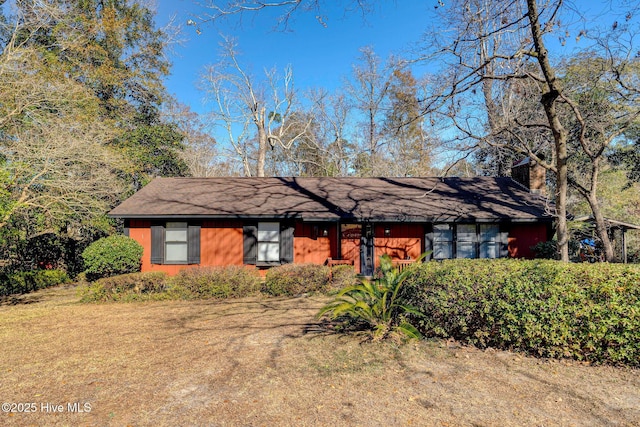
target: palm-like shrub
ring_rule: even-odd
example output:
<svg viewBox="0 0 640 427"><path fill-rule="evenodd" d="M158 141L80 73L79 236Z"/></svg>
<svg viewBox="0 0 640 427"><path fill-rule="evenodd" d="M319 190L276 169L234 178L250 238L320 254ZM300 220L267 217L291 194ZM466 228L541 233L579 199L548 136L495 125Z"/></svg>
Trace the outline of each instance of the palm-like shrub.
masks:
<svg viewBox="0 0 640 427"><path fill-rule="evenodd" d="M339 319L364 326L372 331L374 339L386 338L391 332L397 332L409 338L419 338L422 334L409 322L408 315L420 316L418 310L404 302L401 293L402 286L412 272L413 268L407 268L400 272L393 265L391 259L388 255L383 255L380 260L380 277L372 280L366 279L361 279L358 284L346 287L337 293L333 300L323 307L318 314L318 318L326 314L333 320Z"/></svg>

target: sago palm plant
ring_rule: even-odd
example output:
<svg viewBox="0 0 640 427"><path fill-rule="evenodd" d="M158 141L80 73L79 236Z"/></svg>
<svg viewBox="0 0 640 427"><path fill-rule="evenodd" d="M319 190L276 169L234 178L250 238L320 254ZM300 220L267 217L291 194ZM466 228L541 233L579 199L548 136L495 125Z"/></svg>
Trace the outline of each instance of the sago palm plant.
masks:
<svg viewBox="0 0 640 427"><path fill-rule="evenodd" d="M346 318L347 321L362 322L371 329L375 339L383 338L393 331L398 332L409 338L420 338L421 334L407 319L407 315L411 314L420 316L418 310L411 306L404 304L400 297L400 291L405 281L412 271L409 267L401 272L393 266L391 259L388 255L383 255L380 260L380 277L372 280L362 278L359 283L345 288L338 292L332 301L323 307L318 314L318 318L328 314L331 319Z"/></svg>

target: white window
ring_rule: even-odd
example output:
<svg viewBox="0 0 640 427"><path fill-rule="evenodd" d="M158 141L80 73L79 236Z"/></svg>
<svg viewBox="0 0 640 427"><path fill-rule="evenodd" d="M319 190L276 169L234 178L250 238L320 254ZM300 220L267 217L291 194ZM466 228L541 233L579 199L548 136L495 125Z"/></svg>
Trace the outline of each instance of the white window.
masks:
<svg viewBox="0 0 640 427"><path fill-rule="evenodd" d="M435 224L433 227L433 259L449 259L453 257L453 229L451 225L447 224Z"/></svg>
<svg viewBox="0 0 640 427"><path fill-rule="evenodd" d="M188 226L186 222L167 222L165 230L165 263L186 263L188 259Z"/></svg>
<svg viewBox="0 0 640 427"><path fill-rule="evenodd" d="M476 258L476 247L477 237L475 224L457 224L456 245L456 258Z"/></svg>
<svg viewBox="0 0 640 427"><path fill-rule="evenodd" d="M276 222L263 222L258 224L258 237L257 241L258 245L258 262L280 262L280 224Z"/></svg>
<svg viewBox="0 0 640 427"><path fill-rule="evenodd" d="M481 224L479 228L480 238L480 258L498 258L500 255L499 226L494 224Z"/></svg>

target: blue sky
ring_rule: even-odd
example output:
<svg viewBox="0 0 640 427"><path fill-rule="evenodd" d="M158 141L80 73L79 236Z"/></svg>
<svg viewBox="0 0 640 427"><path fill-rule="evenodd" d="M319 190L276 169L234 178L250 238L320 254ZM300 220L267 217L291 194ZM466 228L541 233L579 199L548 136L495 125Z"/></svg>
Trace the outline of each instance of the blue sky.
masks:
<svg viewBox="0 0 640 427"><path fill-rule="evenodd" d="M183 26L187 21L207 12L196 0L157 0L156 24L163 27L173 15L177 23L183 24L182 38L184 43L173 47L171 58L173 63L172 73L166 80L167 89L181 102L190 106L193 111L205 114L207 107L203 105L204 93L196 87L200 74L206 65L217 62L221 34L235 36L243 65L249 66L254 74L261 75L264 68L281 70L290 63L293 69L295 84L298 89L321 87L331 90L341 85L343 79L349 75L362 47L371 46L379 57L384 60L391 54L403 55L420 41L430 24L436 0L406 0L370 1L375 9L364 18L358 11L345 13L344 6L355 2L334 0L323 2L322 12L326 27L320 24L313 13L296 12L288 32L273 30L281 9L272 8L244 16L240 24L237 16L216 25L202 24L199 36L194 27ZM580 11L591 16L598 15L596 22L609 25L613 18L607 15L607 2L587 0L575 0L572 4ZM572 35L567 46L562 47L553 40L547 40L553 53L569 53L573 45ZM570 15L565 20L577 19Z"/></svg>
<svg viewBox="0 0 640 427"><path fill-rule="evenodd" d="M187 40L181 45L174 46L171 58L173 62L172 73L166 80L166 85L170 93L197 112L207 112L202 102L205 95L196 86L200 73L207 64L213 64L218 58L218 49L222 34L234 36L237 40L242 62L258 74L265 68L270 69L275 67L279 70L290 64L293 69L296 88L323 87L330 90L339 86L344 78L349 75L362 47L371 46L383 60L393 53L398 54L409 48L420 39L427 25L425 20L431 1L407 1L390 1L376 3L374 13L368 14L364 20L358 12L344 13L342 7L327 5L323 12L326 17L326 28L320 24L313 13L298 13L290 26L290 32L274 31L278 11L274 9L243 17L242 25L237 25L237 19L233 20L234 24L218 25L202 24L199 36L193 27L185 27L181 36ZM167 23L170 16L176 15L176 22L183 23L205 9L198 8L193 0L158 0L157 25L161 26ZM326 2L337 5L342 2Z"/></svg>

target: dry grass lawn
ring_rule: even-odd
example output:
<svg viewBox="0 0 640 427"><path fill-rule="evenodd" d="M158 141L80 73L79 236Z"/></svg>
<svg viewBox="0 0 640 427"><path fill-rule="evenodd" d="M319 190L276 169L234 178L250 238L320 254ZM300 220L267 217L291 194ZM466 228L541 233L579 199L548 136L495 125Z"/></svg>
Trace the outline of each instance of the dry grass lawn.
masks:
<svg viewBox="0 0 640 427"><path fill-rule="evenodd" d="M537 359L502 351L484 351L443 342L415 342L403 345L367 342L362 337L333 334L313 318L324 300L319 297L186 302L182 301L92 305L78 304L73 287L46 290L16 299L5 299L0 305L0 400L36 410L29 413L0 412L0 425L173 426L179 425L224 426L329 426L333 425L376 426L407 425L436 426L640 426L640 377L637 370ZM83 412L72 412L68 404L78 403Z"/></svg>

